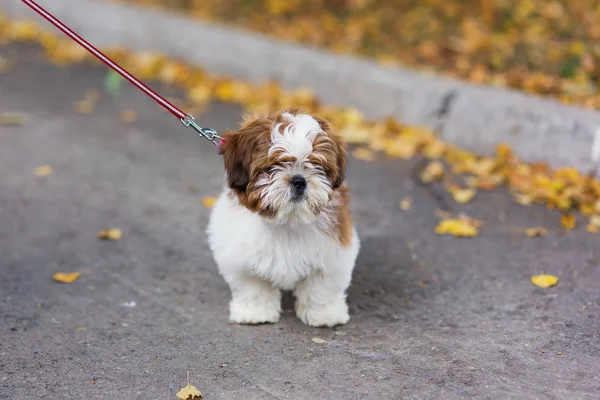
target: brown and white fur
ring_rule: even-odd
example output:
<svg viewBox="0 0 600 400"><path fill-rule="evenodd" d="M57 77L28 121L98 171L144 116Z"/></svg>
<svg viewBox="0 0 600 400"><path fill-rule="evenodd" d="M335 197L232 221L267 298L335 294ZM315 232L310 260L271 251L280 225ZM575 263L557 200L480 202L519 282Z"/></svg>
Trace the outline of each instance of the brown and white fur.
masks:
<svg viewBox="0 0 600 400"><path fill-rule="evenodd" d="M245 324L274 323L279 320L281 311L281 290L293 290L296 297L296 315L306 324L313 326L332 326L348 323L349 317L346 296L360 245L349 211L348 189L344 184L347 157L344 144L326 121L292 110L246 121L239 130L225 135L221 151L226 171L226 184L225 189L214 206L207 231L211 250L220 272L230 287L232 296L229 306L229 321Z"/></svg>

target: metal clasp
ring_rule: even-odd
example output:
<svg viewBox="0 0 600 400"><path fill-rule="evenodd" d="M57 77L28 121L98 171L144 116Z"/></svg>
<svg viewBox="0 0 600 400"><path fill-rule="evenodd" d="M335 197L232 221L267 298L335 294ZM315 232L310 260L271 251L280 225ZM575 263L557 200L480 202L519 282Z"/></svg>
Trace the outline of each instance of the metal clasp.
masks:
<svg viewBox="0 0 600 400"><path fill-rule="evenodd" d="M180 119L183 125L187 127L191 127L198 132L199 136L204 138L212 142L215 146L220 147L222 140L223 140L214 129L210 128L201 128L195 121L194 117L190 114L186 114L186 116Z"/></svg>

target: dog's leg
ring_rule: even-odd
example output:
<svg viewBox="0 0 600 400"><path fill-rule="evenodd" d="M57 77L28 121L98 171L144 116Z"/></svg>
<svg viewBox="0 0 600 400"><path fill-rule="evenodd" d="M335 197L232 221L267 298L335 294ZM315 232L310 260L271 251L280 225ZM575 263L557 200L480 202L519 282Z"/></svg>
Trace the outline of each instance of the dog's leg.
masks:
<svg viewBox="0 0 600 400"><path fill-rule="evenodd" d="M279 290L271 285L267 282L254 277L237 275L225 277L233 295L229 306L230 316L229 318L231 322L243 324L275 323L279 321L281 310L281 294Z"/></svg>
<svg viewBox="0 0 600 400"><path fill-rule="evenodd" d="M307 325L317 327L332 327L338 325L342 325L348 322L350 318L346 301L346 290L349 284L349 277L343 277L335 275L325 275L321 273L315 273L297 284L295 289L296 301L296 315L300 319Z"/></svg>

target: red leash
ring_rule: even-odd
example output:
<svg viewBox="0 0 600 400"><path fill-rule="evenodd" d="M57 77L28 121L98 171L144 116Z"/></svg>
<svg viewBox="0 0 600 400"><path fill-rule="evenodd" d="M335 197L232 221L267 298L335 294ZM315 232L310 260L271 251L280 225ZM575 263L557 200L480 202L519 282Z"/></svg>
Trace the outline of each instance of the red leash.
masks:
<svg viewBox="0 0 600 400"><path fill-rule="evenodd" d="M219 148L222 143L222 139L213 128L202 128L197 125L193 116L183 112L171 103L151 89L105 55L47 11L32 0L21 0L27 5L81 46L119 74L179 119L185 127L191 127L198 132L200 136L212 142Z"/></svg>

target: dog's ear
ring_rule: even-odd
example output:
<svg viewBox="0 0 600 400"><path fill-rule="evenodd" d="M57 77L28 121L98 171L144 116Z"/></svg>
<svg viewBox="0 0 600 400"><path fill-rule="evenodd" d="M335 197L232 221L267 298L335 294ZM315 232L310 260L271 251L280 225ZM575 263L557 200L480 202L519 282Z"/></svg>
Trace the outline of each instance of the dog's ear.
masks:
<svg viewBox="0 0 600 400"><path fill-rule="evenodd" d="M264 158L268 149L268 138L271 122L264 119L257 119L250 121L245 121L241 129L237 131L225 134L220 152L224 159L224 165L227 177L227 181L230 188L238 192L244 193L250 181L253 167L253 162L257 163ZM260 154L263 150L265 154Z"/></svg>
<svg viewBox="0 0 600 400"><path fill-rule="evenodd" d="M326 172L330 180L333 190L338 189L343 183L345 179L347 164L347 154L345 141L333 131L331 124L326 120L319 118L315 118L321 128L326 134L327 138L331 141L332 146L331 151L327 158L328 162L324 166Z"/></svg>
<svg viewBox="0 0 600 400"><path fill-rule="evenodd" d="M344 182L346 174L347 162L347 153L345 143L341 138L335 134L332 134L332 139L334 142L337 149L336 154L336 165L337 167L332 181L333 185L333 189L339 188Z"/></svg>
<svg viewBox="0 0 600 400"><path fill-rule="evenodd" d="M249 181L249 165L248 156L244 148L240 145L242 140L239 131L237 132L230 132L223 136L223 143L220 149L220 153L223 157L227 180L229 187L239 192L245 192L247 186Z"/></svg>

